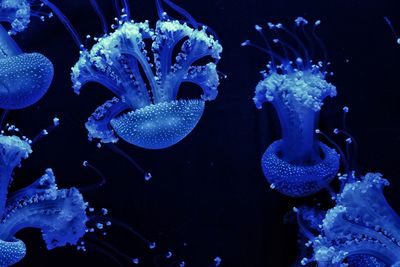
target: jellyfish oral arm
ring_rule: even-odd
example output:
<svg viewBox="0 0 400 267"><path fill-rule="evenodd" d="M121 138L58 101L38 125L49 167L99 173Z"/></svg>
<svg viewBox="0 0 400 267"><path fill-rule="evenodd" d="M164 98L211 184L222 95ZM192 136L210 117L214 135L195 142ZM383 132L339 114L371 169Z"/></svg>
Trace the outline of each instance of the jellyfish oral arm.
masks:
<svg viewBox="0 0 400 267"><path fill-rule="evenodd" d="M315 162L319 160L318 142L315 133L319 112L323 104L323 100L328 96L332 97L336 95L336 88L324 80L324 76L321 72L309 70L300 71L289 69L283 74L279 74L272 72L264 75L264 79L257 85L254 100L258 108L261 108L264 102L271 102L277 113L280 121L282 132L282 145L281 150L283 158L288 161L297 163L306 162Z"/></svg>
<svg viewBox="0 0 400 267"><path fill-rule="evenodd" d="M0 173L0 217L2 217L4 213L6 207L7 195L10 181L11 181L12 170L3 169Z"/></svg>
<svg viewBox="0 0 400 267"><path fill-rule="evenodd" d="M307 161L314 162L318 160L318 141L315 137L315 129L317 114L317 112L299 107L295 112L281 103L279 99L273 102L273 104L278 115L280 121L282 133L282 148L281 146L283 157L290 162L302 162Z"/></svg>
<svg viewBox="0 0 400 267"><path fill-rule="evenodd" d="M18 45L16 43L11 37L7 31L6 31L2 25L0 25L0 59L3 58L11 56L15 56L21 54L22 54L22 52Z"/></svg>

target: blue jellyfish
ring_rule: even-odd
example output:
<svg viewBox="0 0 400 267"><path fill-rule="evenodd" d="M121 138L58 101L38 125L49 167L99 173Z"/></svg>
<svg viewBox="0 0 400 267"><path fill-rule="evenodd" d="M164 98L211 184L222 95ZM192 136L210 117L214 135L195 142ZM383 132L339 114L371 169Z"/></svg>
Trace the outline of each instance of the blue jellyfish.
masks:
<svg viewBox="0 0 400 267"><path fill-rule="evenodd" d="M72 69L72 79L74 91L79 94L82 87L89 82L95 82L104 86L114 93L115 97L102 105L89 118L86 124L90 140L97 139L104 143L116 143L119 137L132 144L149 149L161 149L174 145L190 133L199 121L203 113L206 101L215 99L218 92L219 78L216 65L220 58L222 47L209 28L195 21L188 13L169 1L165 1L172 8L181 13L187 20L186 22L170 18L164 11L160 1L157 1L159 18L154 29L150 27L148 21L142 22L134 22L130 18L128 1L124 1L123 13L116 24L112 26L113 31L109 33L98 5L95 1L91 1L102 20L104 35L98 38L92 38L95 42L91 49L86 49L80 41L78 36L64 15L52 3L44 1L64 23L81 49L80 58ZM200 98L190 99L181 99L178 95L182 83L191 83L200 87L203 93ZM200 64L199 60L206 60L213 61L206 64ZM175 56L175 51L179 51Z"/></svg>
<svg viewBox="0 0 400 267"><path fill-rule="evenodd" d="M58 189L52 169L47 169L44 175L30 185L14 192L8 192L9 187L12 179L12 174L15 167L19 166L22 160L28 157L31 152L30 140L21 138L14 135L10 136L0 135L0 241L0 266L9 266L18 262L26 255L26 248L23 241L15 238L15 234L25 228L36 228L42 230L42 235L48 249L64 246L68 244L76 244L86 231L86 223L88 219L86 215L86 211L87 203L85 203L81 194L76 188L64 189Z"/></svg>
<svg viewBox="0 0 400 267"><path fill-rule="evenodd" d="M320 266L340 266L367 267L400 266L400 218L394 210L390 207L383 194L383 188L390 183L378 173L368 173L353 182L347 182L342 191L336 196L336 206L328 210L318 228L319 234L315 237L309 236L310 240L307 245L312 247L314 251L313 257L303 259L301 264L305 265L311 262L315 262ZM311 221L315 218L308 216Z"/></svg>
<svg viewBox="0 0 400 267"><path fill-rule="evenodd" d="M262 27L257 25L256 29L265 40L266 48L253 44L249 41L245 41L241 46L252 46L260 49L270 55L270 60L267 65L267 71L262 72L263 78L256 87L254 101L257 108L261 109L264 102L271 102L277 113L281 125L282 139L276 141L269 146L262 157L262 168L265 176L273 188L286 195L294 197L301 197L313 194L326 187L335 176L339 167L339 156L337 152L318 140L316 136L316 126L318 122L318 116L323 104L323 100L327 97L333 97L337 94L335 86L326 81L327 73L325 69L328 63L321 61L316 62L311 59L312 54L308 52L305 43L301 40L301 36L288 30L281 24L268 23L269 29L279 36L273 39L273 44L278 47L274 49L264 35ZM297 28L301 28L301 32L306 40L321 43L314 30L321 22L317 21L312 32L312 37L308 36L306 27L308 22L302 17L295 19ZM278 35L282 32L294 41L299 48L291 46L285 39ZM280 55L276 50L281 51L285 55Z"/></svg>
<svg viewBox="0 0 400 267"><path fill-rule="evenodd" d="M3 0L0 4L0 22L6 21L10 22L13 15L18 17L11 22L13 30L7 31L0 24L0 108L7 110L24 108L33 104L42 98L49 88L53 77L53 65L50 60L40 53L24 53L10 36L10 34L15 33L17 29L22 30L25 24L21 22L22 18L29 9L29 5L24 1Z"/></svg>

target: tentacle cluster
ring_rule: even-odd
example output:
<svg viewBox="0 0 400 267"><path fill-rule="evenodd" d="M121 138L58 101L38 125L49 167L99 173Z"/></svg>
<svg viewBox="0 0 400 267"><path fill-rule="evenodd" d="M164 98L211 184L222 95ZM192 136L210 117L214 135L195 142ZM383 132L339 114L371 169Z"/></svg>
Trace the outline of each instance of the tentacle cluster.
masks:
<svg viewBox="0 0 400 267"><path fill-rule="evenodd" d="M22 139L16 136L8 136L0 135L0 163L1 167L0 178L0 266L8 266L17 262L23 258L25 254L25 246L23 242L14 238L16 233L25 228L37 228L41 230L48 249L51 249L69 244L75 245L78 241L86 232L86 223L88 219L86 215L87 202L85 203L81 194L76 188L64 189L58 189L55 181L55 177L51 169L47 169L44 175L30 185L15 192L9 193L8 189L11 182L12 173L15 167L20 165L21 160L28 157L29 153L31 153L30 140L26 139Z"/></svg>
<svg viewBox="0 0 400 267"><path fill-rule="evenodd" d="M0 21L5 21L11 24L10 34L15 34L24 30L25 30L30 21L31 11L30 5L27 0L0 0Z"/></svg>
<svg viewBox="0 0 400 267"><path fill-rule="evenodd" d="M132 124L143 119L136 118L136 114L148 113L146 124L157 126L155 122L168 117L168 113L163 115L164 105L176 106L173 102L177 100L179 89L184 82L192 83L202 88L203 93L198 101L213 100L217 96L219 81L216 65L222 51L222 47L214 37L208 34L206 27L199 29L193 29L186 24L175 20L158 20L155 29L151 29L148 22L139 23L123 20L115 31L100 38L96 39L96 44L89 50L83 50L79 60L72 69L72 81L75 92L79 93L82 86L88 82L96 82L111 90L117 98L107 102L92 115L86 125L89 132L89 138L98 138L105 143L118 141L114 131L121 137L130 143L147 148L163 148L174 144L186 136L195 126L202 115L203 109L188 110L189 106L183 109L188 111L184 117L175 116L169 120L174 122L174 126L165 128L159 126L157 131L147 132L138 124ZM215 61L197 67L196 61L209 56ZM171 139L167 138L155 143L156 136L171 136ZM174 56L177 45L181 45L180 52ZM131 112L121 115L126 110L137 111L142 109L142 112ZM146 47L146 41L152 42L151 47ZM181 102L180 106L192 102ZM144 142L137 142L140 138ZM153 54L153 60L149 57Z"/></svg>
<svg viewBox="0 0 400 267"><path fill-rule="evenodd" d="M311 261L315 261L322 266L346 266L347 262L353 263L351 266L397 266L400 262L400 218L387 202L383 194L383 188L390 183L378 173L368 173L358 181L346 184L342 192L337 196L336 206L328 211L322 222L320 233L315 239L311 240L314 251L314 257L310 259L304 259L303 262L305 264Z"/></svg>

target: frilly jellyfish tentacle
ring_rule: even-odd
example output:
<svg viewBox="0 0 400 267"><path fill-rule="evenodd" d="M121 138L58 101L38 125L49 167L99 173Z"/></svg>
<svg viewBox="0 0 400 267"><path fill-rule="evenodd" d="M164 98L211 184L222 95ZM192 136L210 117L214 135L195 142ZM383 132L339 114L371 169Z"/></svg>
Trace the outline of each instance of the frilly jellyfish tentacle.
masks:
<svg viewBox="0 0 400 267"><path fill-rule="evenodd" d="M30 5L27 0L2 0L0 3L0 21L7 22L11 24L11 28L10 33L15 34L18 32L25 30L30 21L31 11Z"/></svg>
<svg viewBox="0 0 400 267"><path fill-rule="evenodd" d="M69 244L75 244L85 233L86 228L85 224L87 220L86 213L86 204L78 190L74 188L68 189L58 189L55 183L55 178L51 169L48 169L44 175L31 185L12 194L7 202L7 210L0 228L0 240L8 240L13 237L16 233L25 228L37 228L41 230L48 249L51 249Z"/></svg>
<svg viewBox="0 0 400 267"><path fill-rule="evenodd" d="M23 141L17 136L6 136L0 135L0 199L0 217L2 217L4 213L6 206L8 188L12 178L12 174L15 167L19 166L22 160L27 158L32 151L30 146L27 142Z"/></svg>
<svg viewBox="0 0 400 267"><path fill-rule="evenodd" d="M66 189L58 189L56 184L54 175L51 169L47 169L45 174L29 186L9 194L8 190L14 168L20 165L22 159L27 158L32 151L30 145L31 141L25 138L21 139L16 136L8 136L0 135L0 252L0 266L9 266L19 261L25 256L26 252L25 244L21 241L15 239L14 235L21 230L25 228L37 228L41 230L48 249L50 249L68 244L76 244L86 231L86 223L88 219L86 215L86 211L87 203L85 203L81 194L76 188Z"/></svg>
<svg viewBox="0 0 400 267"><path fill-rule="evenodd" d="M285 55L280 55L272 50L268 40L264 35L260 26L256 26L256 30L261 34L266 44L266 48L260 47L247 41L241 46L253 46L266 52L271 58L267 65L267 71L263 72L263 80L256 86L254 101L257 108L261 109L264 103L269 102L274 106L280 121L282 135L282 139L275 142L266 150L262 158L262 167L265 175L272 187L284 194L294 197L300 197L313 194L327 187L338 171L339 165L339 156L337 152L319 141L315 133L319 115L324 99L328 96L332 97L336 96L336 87L326 81L326 72L320 69L324 66L310 62L308 58L309 54L300 38L288 30L280 23L276 24L268 23L269 28L277 32L283 30L300 48L302 52L299 52L281 37L273 40L275 44L280 44ZM300 25L297 18L296 26Z"/></svg>
<svg viewBox="0 0 400 267"><path fill-rule="evenodd" d="M125 103L121 101L117 98L112 98L114 99L108 101L104 104L96 109L96 110L89 118L85 125L88 131L89 140L96 139L101 139L105 143L116 143L118 140L114 133L114 130L110 126L109 122L117 115L126 110L130 107Z"/></svg>
<svg viewBox="0 0 400 267"><path fill-rule="evenodd" d="M383 194L383 187L389 184L387 180L383 179L381 174L377 173L367 173L361 180L351 183L347 183L343 190L337 197L336 206L328 211L322 223L319 235L312 242L314 252L314 256L311 260L315 261L322 266L340 266L346 260L357 263L357 266L396 266L400 260L400 218L387 202ZM375 261L379 265L373 265Z"/></svg>

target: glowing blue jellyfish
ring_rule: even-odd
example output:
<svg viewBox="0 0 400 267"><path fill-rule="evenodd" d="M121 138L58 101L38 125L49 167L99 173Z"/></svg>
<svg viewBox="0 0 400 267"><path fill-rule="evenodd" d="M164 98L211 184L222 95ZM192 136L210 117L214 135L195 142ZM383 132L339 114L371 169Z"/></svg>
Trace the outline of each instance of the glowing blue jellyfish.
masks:
<svg viewBox="0 0 400 267"><path fill-rule="evenodd" d="M328 211L323 219L319 229L320 234L315 237L310 237L308 245L312 246L314 252L314 256L308 259L303 259L301 264L305 265L311 262L316 262L320 266L346 266L361 267L400 266L400 218L387 202L383 194L383 188L389 184L387 180L382 178L382 175L378 173L368 173L357 181L347 183L340 194L336 197L336 206Z"/></svg>
<svg viewBox="0 0 400 267"><path fill-rule="evenodd" d="M86 50L81 43L77 43L82 49L79 60L72 69L72 81L75 92L79 94L83 85L89 82L95 82L104 86L113 92L116 97L108 101L95 111L86 124L89 134L89 139L99 139L104 143L117 142L118 136L130 143L147 149L161 149L174 145L190 133L201 118L205 105L205 101L216 99L219 80L216 64L220 58L222 47L213 35L209 33L208 28L197 22L181 9L178 10L188 18L188 23L170 19L162 9L161 3L157 1L160 19L156 24L155 29L150 28L148 21L140 23L129 20L129 12L122 15L117 24L112 27L114 31L99 38L93 38L96 42L90 50ZM203 92L200 99L180 99L178 95L182 83L191 83L201 87ZM213 61L206 64L199 64L199 59L208 58ZM165 1L174 9L179 8L169 1ZM130 10L126 0L125 2L124 11ZM57 10L52 9L56 14L63 18ZM174 56L176 49L181 51ZM154 57L150 59L150 52ZM151 42L151 46L146 45Z"/></svg>
<svg viewBox="0 0 400 267"><path fill-rule="evenodd" d="M11 182L14 168L20 165L22 159L27 158L32 151L28 140L13 136L0 135L0 240L0 266L9 266L21 260L26 255L26 248L24 242L15 238L15 234L25 228L36 228L41 230L48 249L64 246L68 244L76 244L81 237L85 234L86 228L85 224L88 219L86 215L86 204L83 199L81 194L76 188L64 189L58 189L56 184L54 175L52 169L47 169L44 175L35 182L24 188L14 192L7 192Z"/></svg>
<svg viewBox="0 0 400 267"><path fill-rule="evenodd" d="M13 109L20 109L32 105L42 98L49 88L53 77L53 66L49 59L38 53L24 53L10 36L10 34L22 29L26 26L21 21L26 11L29 13L29 4L26 10L26 1L3 0L0 4L0 22L11 21L12 14L18 17L11 23L13 29L8 32L0 24L0 108L8 110Z"/></svg>
<svg viewBox="0 0 400 267"><path fill-rule="evenodd" d="M262 72L263 78L256 87L254 101L258 109L262 108L263 103L268 102L272 103L278 115L281 125L282 139L271 144L265 152L262 158L262 167L265 175L271 186L280 192L289 196L296 197L308 196L326 188L337 172L339 167L339 154L318 140L315 133L319 112L323 104L323 100L329 96L333 98L336 94L336 87L326 81L327 73L325 69L327 62L316 62L310 59L310 54L299 36L285 28L282 24L276 24L268 23L270 30L277 33L283 32L296 43L299 49L293 47L279 36L272 40L277 49L273 49L265 36L261 27L257 25L256 30L260 32L266 43L266 49L247 41L241 45L257 47L267 53L271 59L267 65L267 71ZM308 36L306 27L308 22L303 18L296 18L296 28L302 28L301 32L309 42L312 38ZM317 20L312 33L312 37L317 44L321 42L315 34L315 27L320 24ZM283 56L273 50L283 51Z"/></svg>

